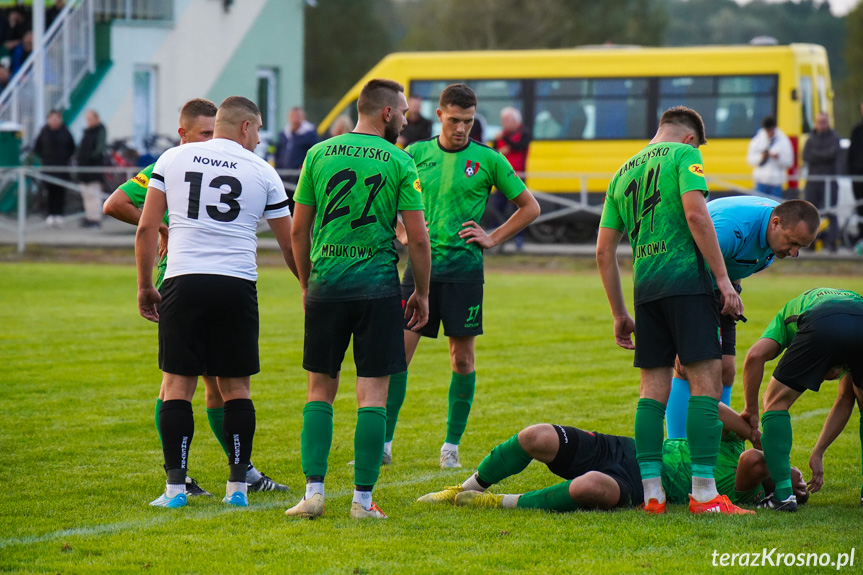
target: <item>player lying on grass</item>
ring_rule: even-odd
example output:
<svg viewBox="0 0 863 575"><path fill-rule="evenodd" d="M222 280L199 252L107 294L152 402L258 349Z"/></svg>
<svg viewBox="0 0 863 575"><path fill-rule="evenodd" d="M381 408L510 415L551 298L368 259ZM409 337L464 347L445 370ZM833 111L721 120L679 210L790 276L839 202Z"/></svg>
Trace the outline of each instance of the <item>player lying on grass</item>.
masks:
<svg viewBox="0 0 863 575"><path fill-rule="evenodd" d="M546 509L557 511L572 511L580 509L597 509L602 510L639 506L643 501L641 478L635 456L635 441L629 437L592 433L575 428L548 424L539 424L528 427L495 448L480 464L477 471L460 485L420 497L418 501L428 503L454 503L461 506ZM721 405L720 414L724 429L715 477L720 497L710 506L702 505L691 509L694 513L715 512L734 508L733 503L753 503L767 490L772 488L762 452L756 449L745 450L741 436L749 437L751 429L748 423L727 406ZM689 447L686 439L668 439L663 443L662 481L668 501L672 503L691 503L691 461ZM491 485L524 470L533 459L543 462L554 473L568 481L547 488L520 494L493 494L486 491ZM794 468L795 492L802 501L807 497L806 486L799 471ZM752 511L737 508L736 514L752 514Z"/></svg>

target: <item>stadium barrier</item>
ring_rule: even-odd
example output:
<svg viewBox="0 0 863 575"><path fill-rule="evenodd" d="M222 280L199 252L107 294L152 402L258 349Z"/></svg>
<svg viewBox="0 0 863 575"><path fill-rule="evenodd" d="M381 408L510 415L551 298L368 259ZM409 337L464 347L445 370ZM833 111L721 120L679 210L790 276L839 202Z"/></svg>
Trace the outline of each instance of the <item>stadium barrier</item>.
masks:
<svg viewBox="0 0 863 575"><path fill-rule="evenodd" d="M18 252L23 252L26 248L28 233L46 228L48 224L31 207L39 194L42 183L52 183L80 195L77 173L96 173L104 175L104 198L120 185L135 175L141 168L134 166L76 167L72 166L54 167L21 166L0 169L0 230L16 232ZM587 173L529 173L522 176L575 180L580 182L580 189L567 194L545 192L535 189L531 190L544 206L544 212L530 225L535 226L558 220L564 226L566 218L579 214L588 214L598 221L602 208L601 195L588 191L587 182L599 178L609 179L611 174ZM838 201L833 205L829 194L825 194L824 205L817 206L824 216L834 215L838 221L840 242L849 247L856 236L856 224L860 222L854 208L863 204L863 200L855 201L851 188L852 181L863 182L863 176L829 175L825 176L809 176L808 181L823 181L838 191ZM732 184L732 182L749 179L749 175L730 174L707 176L708 187L722 187L745 195L761 195L751 189ZM279 170L288 191L293 191L296 186L293 181L300 173L296 170ZM83 213L77 212L66 215L71 220L83 217ZM502 218L504 214L496 214L493 205L489 204L488 211ZM802 186L797 190L791 190L802 198L803 190Z"/></svg>

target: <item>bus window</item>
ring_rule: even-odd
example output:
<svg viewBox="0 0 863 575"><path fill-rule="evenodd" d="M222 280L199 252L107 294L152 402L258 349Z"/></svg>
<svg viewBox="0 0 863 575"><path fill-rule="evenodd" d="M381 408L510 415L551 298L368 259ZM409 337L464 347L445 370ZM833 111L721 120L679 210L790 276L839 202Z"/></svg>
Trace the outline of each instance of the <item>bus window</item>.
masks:
<svg viewBox="0 0 863 575"><path fill-rule="evenodd" d="M500 112L503 108L511 106L521 111L524 109L522 82L517 80L483 80L479 81L463 80L437 80L433 81L413 81L410 85L410 95L423 97L422 115L432 121L432 134L440 134L440 123L437 117L436 110L440 94L447 85L460 82L467 84L476 93L478 101L477 114L485 119L484 139L489 140L493 138L501 131L500 120Z"/></svg>
<svg viewBox="0 0 863 575"><path fill-rule="evenodd" d="M823 74L819 74L817 78L818 100L818 106L819 112L824 113L828 113L828 108L827 106L828 100L826 82L826 80Z"/></svg>
<svg viewBox="0 0 863 575"><path fill-rule="evenodd" d="M800 96L802 116L802 133L811 133L813 124L813 111L814 107L813 102L814 97L813 93L812 78L808 75L801 75L800 80Z"/></svg>
<svg viewBox="0 0 863 575"><path fill-rule="evenodd" d="M561 79L557 80L538 80L535 85L534 140L546 140L643 139L647 132L647 91L648 81L644 79Z"/></svg>

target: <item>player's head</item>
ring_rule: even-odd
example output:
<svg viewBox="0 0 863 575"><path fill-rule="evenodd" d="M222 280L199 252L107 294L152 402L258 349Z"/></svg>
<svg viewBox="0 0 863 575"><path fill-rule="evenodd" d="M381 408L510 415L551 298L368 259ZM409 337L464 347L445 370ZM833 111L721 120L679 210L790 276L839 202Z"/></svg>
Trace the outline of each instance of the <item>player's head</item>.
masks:
<svg viewBox="0 0 863 575"><path fill-rule="evenodd" d="M404 88L400 83L385 79L373 79L364 86L360 93L357 104L358 113L361 121L370 122L383 132L383 138L392 143L396 142L401 131L407 123L406 115L408 105L404 92Z"/></svg>
<svg viewBox="0 0 863 575"><path fill-rule="evenodd" d="M776 257L781 259L789 256L796 257L801 248L809 246L815 239L820 223L820 216L816 207L807 201L801 200L788 200L775 207L771 214L766 235L766 241Z"/></svg>
<svg viewBox="0 0 863 575"><path fill-rule="evenodd" d="M663 141L676 141L698 147L707 143L704 123L702 118L695 110L682 106L676 106L666 110L660 118L659 129L665 137Z"/></svg>
<svg viewBox="0 0 863 575"><path fill-rule="evenodd" d="M477 104L477 97L471 88L464 84L451 84L444 89L440 96L437 114L441 124L440 143L445 149L456 150L468 145L470 132L474 122Z"/></svg>
<svg viewBox="0 0 863 575"><path fill-rule="evenodd" d="M231 139L250 151L254 150L260 142L259 133L262 123L260 110L254 102L242 96L233 96L225 99L219 106L215 119L214 137Z"/></svg>
<svg viewBox="0 0 863 575"><path fill-rule="evenodd" d="M180 112L178 133L182 144L207 141L213 138L215 119L218 108L212 101L201 98L196 98L185 103Z"/></svg>

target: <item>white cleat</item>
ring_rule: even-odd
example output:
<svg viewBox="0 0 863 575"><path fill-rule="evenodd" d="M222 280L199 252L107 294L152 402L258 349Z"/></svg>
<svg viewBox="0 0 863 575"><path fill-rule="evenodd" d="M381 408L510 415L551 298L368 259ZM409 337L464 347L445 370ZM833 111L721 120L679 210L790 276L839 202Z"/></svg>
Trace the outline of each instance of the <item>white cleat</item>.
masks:
<svg viewBox="0 0 863 575"><path fill-rule="evenodd" d="M451 468L461 468L462 466L460 462L458 452L449 450L442 450L440 456L440 467L444 469Z"/></svg>
<svg viewBox="0 0 863 575"><path fill-rule="evenodd" d="M357 502L353 502L350 511L350 517L354 519L363 519L367 518L382 519L386 519L387 515L373 502L369 510L364 509L362 505Z"/></svg>
<svg viewBox="0 0 863 575"><path fill-rule="evenodd" d="M315 493L309 499L304 498L295 506L286 510L285 515L290 516L313 519L322 516L325 511L324 495L320 493Z"/></svg>

